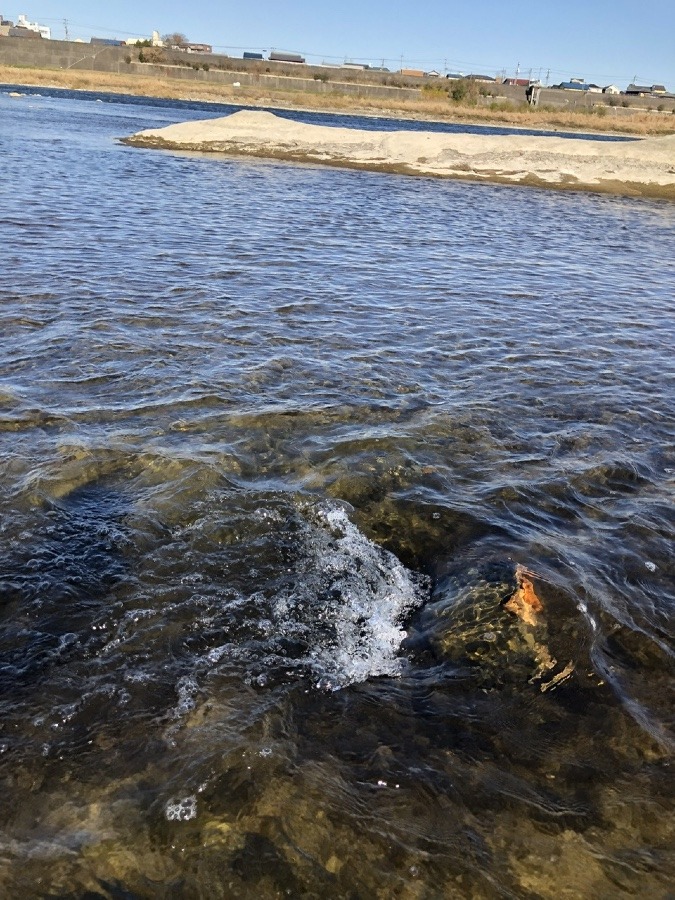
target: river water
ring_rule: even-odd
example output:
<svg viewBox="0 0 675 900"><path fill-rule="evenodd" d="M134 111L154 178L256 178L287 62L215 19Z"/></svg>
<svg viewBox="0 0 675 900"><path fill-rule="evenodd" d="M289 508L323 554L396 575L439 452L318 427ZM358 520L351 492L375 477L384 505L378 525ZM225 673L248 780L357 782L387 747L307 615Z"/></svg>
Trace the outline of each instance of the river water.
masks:
<svg viewBox="0 0 675 900"><path fill-rule="evenodd" d="M120 145L118 137L189 117L185 108L0 93L0 240L0 682L0 894L5 897L404 898L667 897L675 874L672 823L675 404L675 206L659 202L140 150ZM519 563L530 569L543 609L532 626L506 609Z"/></svg>

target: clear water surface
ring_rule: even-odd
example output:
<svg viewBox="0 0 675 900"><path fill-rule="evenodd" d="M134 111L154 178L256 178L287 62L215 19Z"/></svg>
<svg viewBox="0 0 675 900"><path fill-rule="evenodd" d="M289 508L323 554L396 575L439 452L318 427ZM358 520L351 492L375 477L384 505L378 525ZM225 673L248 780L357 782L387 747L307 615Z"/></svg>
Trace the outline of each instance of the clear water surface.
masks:
<svg viewBox="0 0 675 900"><path fill-rule="evenodd" d="M66 97L11 97L0 93L1 204L0 329L0 894L7 897L404 898L667 897L673 882L673 578L675 206L658 202L131 149L116 138L204 111ZM518 563L533 570L543 612L531 626L505 609Z"/></svg>

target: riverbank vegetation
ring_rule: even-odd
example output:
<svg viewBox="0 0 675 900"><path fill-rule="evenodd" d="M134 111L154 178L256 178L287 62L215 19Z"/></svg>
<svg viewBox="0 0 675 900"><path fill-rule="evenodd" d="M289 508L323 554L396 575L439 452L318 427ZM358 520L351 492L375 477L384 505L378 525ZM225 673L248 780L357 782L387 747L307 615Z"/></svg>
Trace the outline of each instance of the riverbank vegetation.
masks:
<svg viewBox="0 0 675 900"><path fill-rule="evenodd" d="M0 66L0 83L55 87L177 99L232 103L255 107L305 108L313 110L403 118L469 122L551 130L576 130L588 132L612 132L639 135L659 135L675 133L675 115L665 112L627 111L619 107L595 106L585 110L567 111L547 106L532 108L527 105L483 97L454 97L442 81L438 88L421 90L419 99L385 99L355 96L339 93L313 93L309 91L270 89L257 86L239 86L201 82L185 82L152 74L146 75L94 72L79 70L47 70Z"/></svg>

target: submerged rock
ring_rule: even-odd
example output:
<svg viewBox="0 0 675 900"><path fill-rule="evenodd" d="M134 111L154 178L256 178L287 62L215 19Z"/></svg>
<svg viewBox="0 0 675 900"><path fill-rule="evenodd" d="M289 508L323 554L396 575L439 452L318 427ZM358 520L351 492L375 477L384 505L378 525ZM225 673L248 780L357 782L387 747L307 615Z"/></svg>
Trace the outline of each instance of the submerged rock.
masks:
<svg viewBox="0 0 675 900"><path fill-rule="evenodd" d="M516 578L517 586L516 590L503 607L529 625L537 625L538 615L543 611L543 605L536 593L530 576L535 575L521 565L516 565Z"/></svg>
<svg viewBox="0 0 675 900"><path fill-rule="evenodd" d="M571 676L576 667L575 657L579 657L586 645L584 621L571 598L555 585L550 585L550 604L547 610L533 583L539 576L521 565L497 564L471 568L467 571L450 576L437 585L432 600L413 621L406 648L421 665L442 665L470 671L472 678L486 688L495 688L507 684L535 685L543 692L556 687Z"/></svg>

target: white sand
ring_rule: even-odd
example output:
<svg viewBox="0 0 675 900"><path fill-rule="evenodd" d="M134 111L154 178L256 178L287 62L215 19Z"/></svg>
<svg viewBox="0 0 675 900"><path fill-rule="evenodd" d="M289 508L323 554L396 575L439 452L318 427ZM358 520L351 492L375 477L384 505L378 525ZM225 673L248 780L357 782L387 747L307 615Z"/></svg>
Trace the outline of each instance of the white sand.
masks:
<svg viewBox="0 0 675 900"><path fill-rule="evenodd" d="M303 124L260 111L241 111L222 118L189 122L141 132L128 139L128 144L267 157L437 176L640 194L675 198L675 135L631 141L576 140L554 136L447 134L408 131L382 132Z"/></svg>

